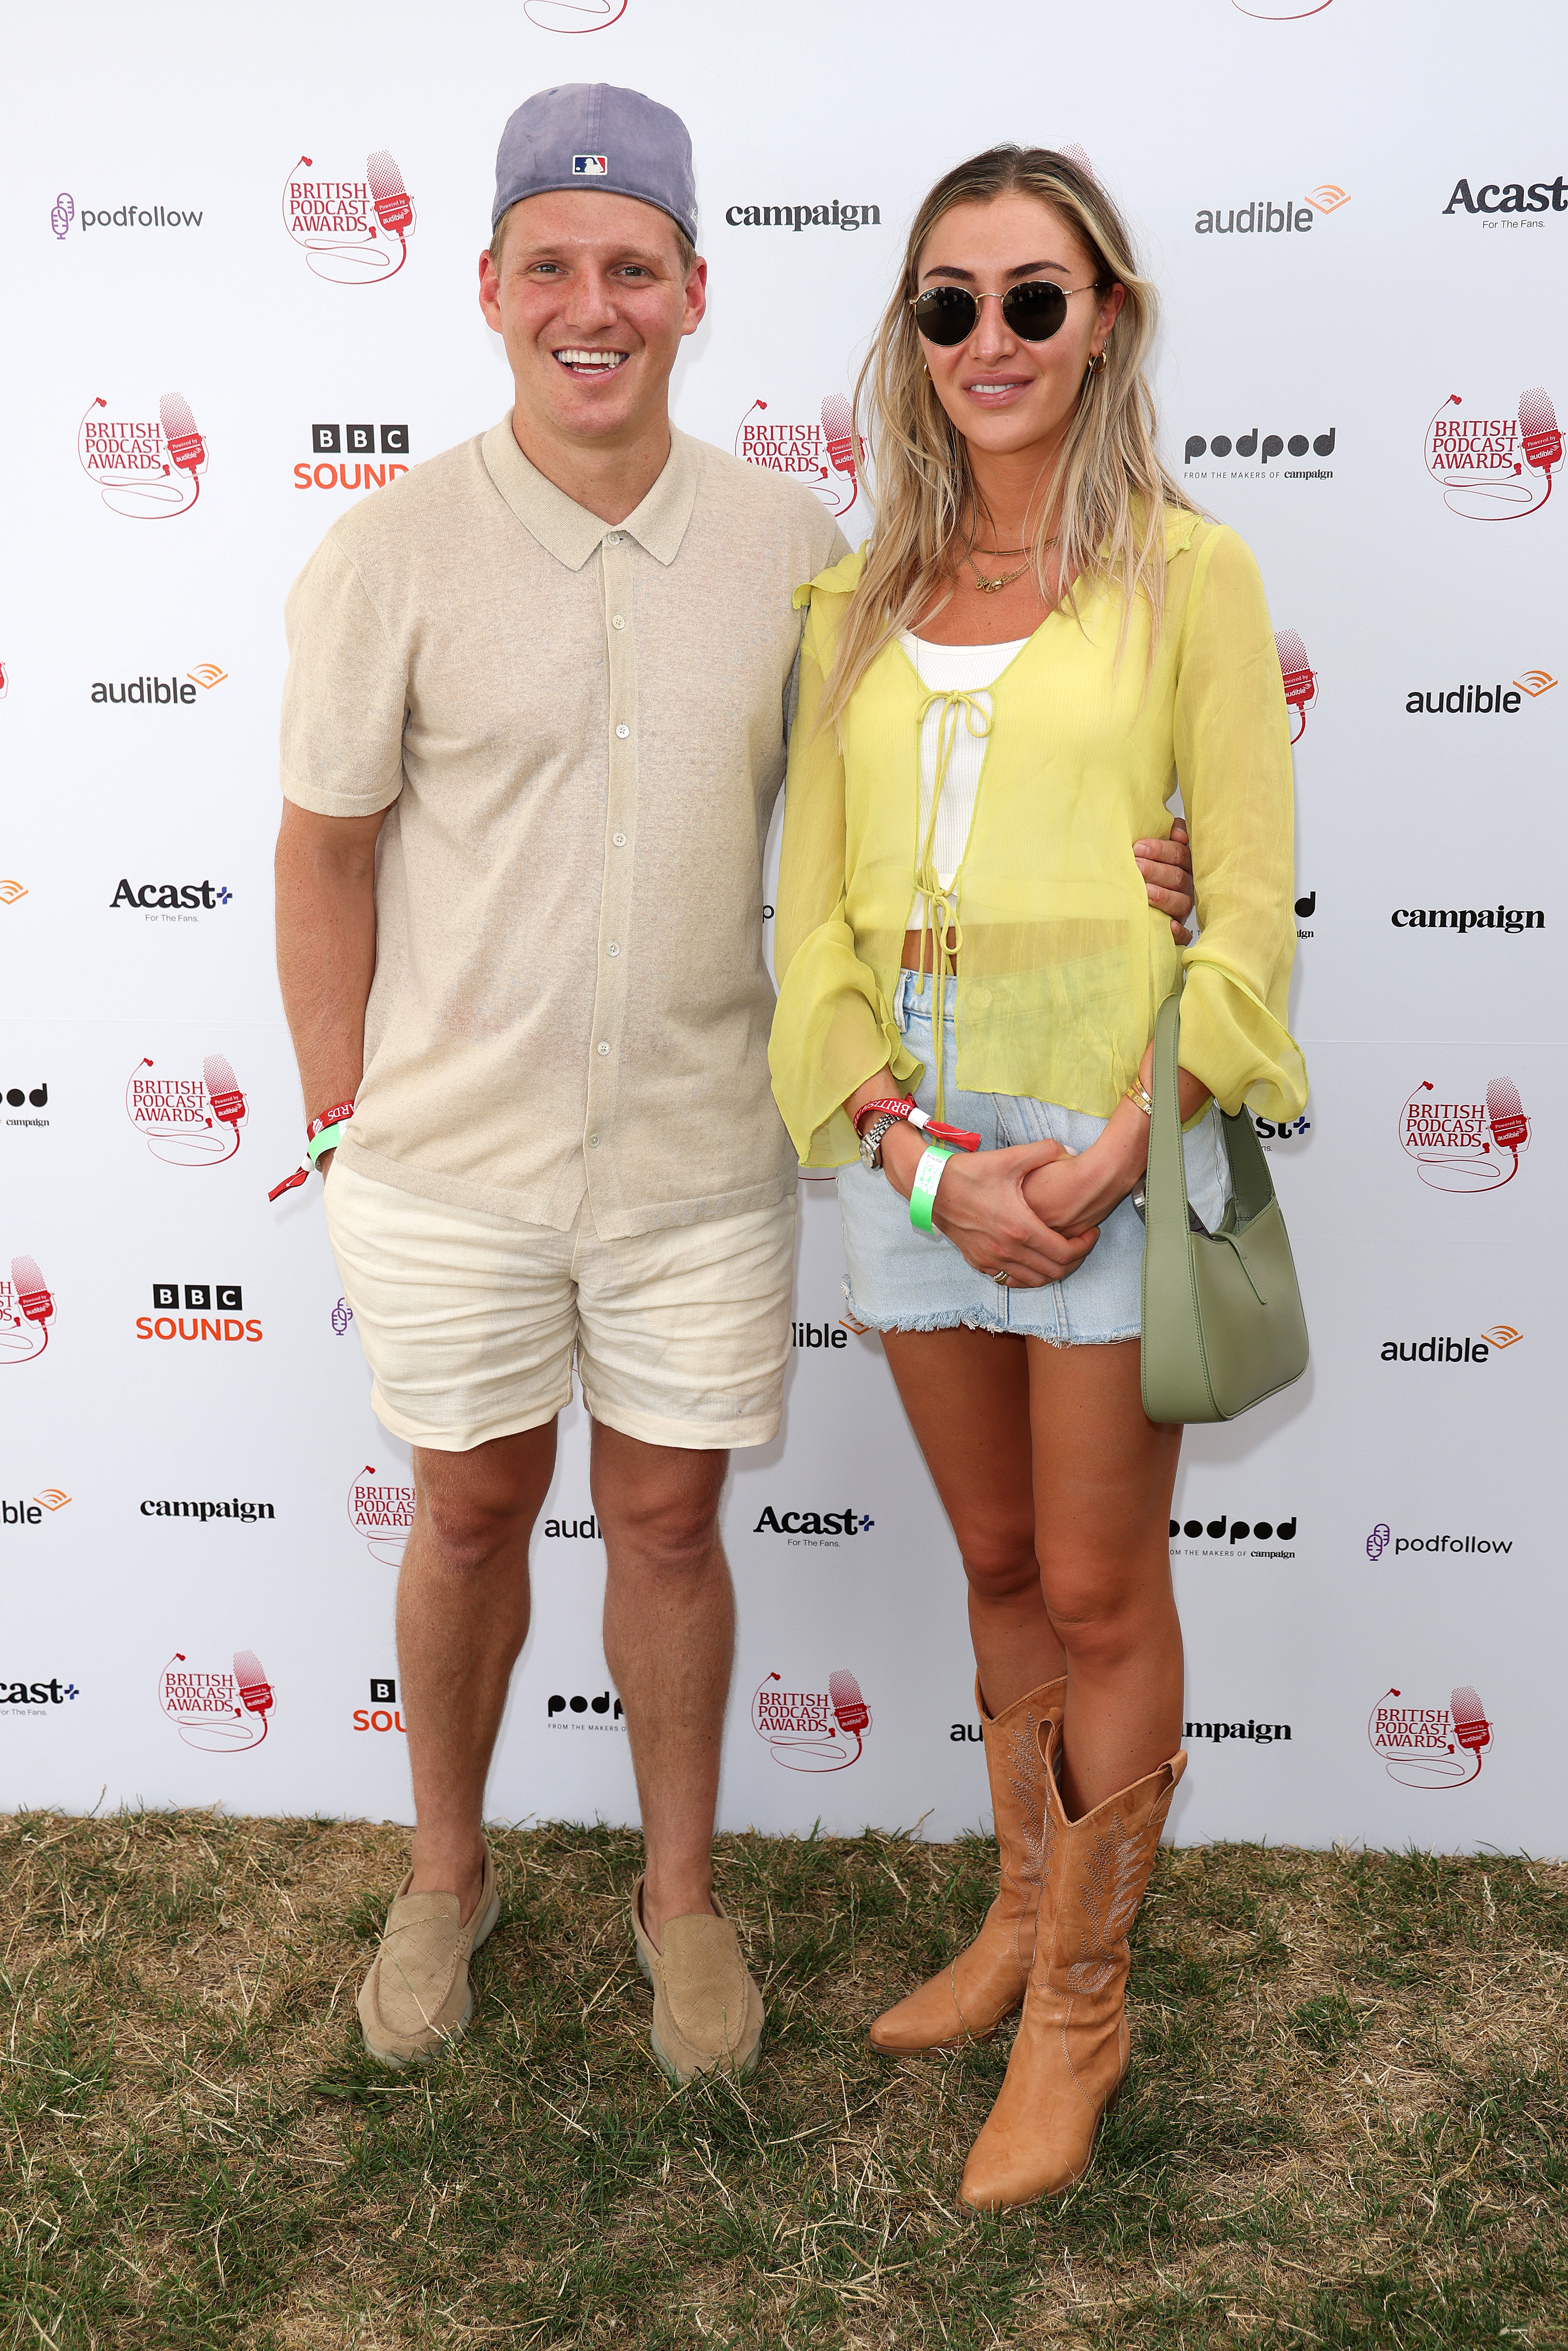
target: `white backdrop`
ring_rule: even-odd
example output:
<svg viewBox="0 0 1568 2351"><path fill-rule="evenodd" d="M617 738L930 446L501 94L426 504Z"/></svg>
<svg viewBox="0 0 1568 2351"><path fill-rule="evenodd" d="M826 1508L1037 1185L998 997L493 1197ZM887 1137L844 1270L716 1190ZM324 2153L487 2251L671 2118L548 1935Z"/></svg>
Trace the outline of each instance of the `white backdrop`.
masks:
<svg viewBox="0 0 1568 2351"><path fill-rule="evenodd" d="M409 1465L375 1423L312 1187L267 1204L299 1149L300 1103L272 966L270 867L286 587L373 465L416 464L501 415L510 381L474 298L501 121L528 91L562 78L630 83L677 107L693 129L712 305L674 382L681 425L751 456L786 454L838 511L851 494L821 435L822 400L847 391L925 186L958 158L1002 137L1080 144L1134 220L1166 304L1157 387L1166 452L1198 501L1245 535L1261 561L1296 704L1301 934L1291 1017L1312 1072L1305 1123L1270 1146L1308 1302L1313 1365L1283 1400L1186 1443L1172 1544L1186 1633L1190 1768L1172 1819L1177 1835L1565 1850L1552 1761L1565 1614L1550 1475L1563 1413L1561 1256L1551 1237L1563 1033L1562 915L1550 866L1564 719L1561 445L1536 392L1565 394L1560 14L1527 0L1485 72L1472 70L1474 9L1333 0L1303 16L1223 0L1129 0L1117 26L1019 1L883 0L763 12L728 0L474 0L461 10L207 12L186 41L90 0L12 31L4 196L14 366L5 392L10 552L0 583L0 939L5 1011L0 1062L0 1800L84 1808L123 1801L407 1817L409 1798L391 1619ZM780 1441L737 1460L724 1513L741 1615L721 1808L726 1826L958 1829L986 1813L958 1562L873 1340L845 1327L833 1187L802 1185L798 1347ZM632 1780L597 1631L603 1574L575 1404L535 1552L537 1605L491 1786L497 1815L633 1818ZM411 200L371 236L366 158L392 153ZM852 1514L852 1535L774 1532L767 1515ZM831 1673L858 1678L870 1726L834 1721ZM746 206L790 207L789 225L745 225Z"/></svg>

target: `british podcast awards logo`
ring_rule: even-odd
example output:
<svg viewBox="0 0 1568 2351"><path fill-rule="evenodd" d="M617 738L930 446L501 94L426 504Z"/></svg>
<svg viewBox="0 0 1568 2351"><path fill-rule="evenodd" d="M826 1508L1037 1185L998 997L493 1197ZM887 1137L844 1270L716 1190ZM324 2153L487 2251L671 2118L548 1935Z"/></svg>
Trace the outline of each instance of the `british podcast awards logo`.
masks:
<svg viewBox="0 0 1568 2351"><path fill-rule="evenodd" d="M401 1566L404 1547L413 1525L417 1493L410 1477L394 1468L380 1469L366 1464L351 1481L348 1494L348 1515L356 1532L366 1541L371 1556L385 1565Z"/></svg>
<svg viewBox="0 0 1568 2351"><path fill-rule="evenodd" d="M162 1670L159 1686L160 1709L176 1727L184 1744L211 1754L244 1751L263 1744L268 1732L267 1717L275 1703L275 1694L255 1653L243 1649L233 1656L232 1669L195 1667L185 1653L174 1653Z"/></svg>
<svg viewBox="0 0 1568 2351"><path fill-rule="evenodd" d="M1563 443L1552 400L1543 386L1521 392L1515 414L1469 414L1459 393L1449 394L1430 420L1425 435L1424 455L1427 474L1441 486L1448 509L1464 518L1491 521L1520 519L1539 511L1551 498L1552 469L1563 461Z"/></svg>
<svg viewBox="0 0 1568 2351"><path fill-rule="evenodd" d="M604 29L619 21L626 11L629 0L525 0L524 13L529 22L540 29L568 35L580 35Z"/></svg>
<svg viewBox="0 0 1568 2351"><path fill-rule="evenodd" d="M237 1155L241 1128L248 1122L248 1104L225 1056L209 1053L200 1076L161 1073L151 1058L140 1061L126 1083L126 1111L131 1124L145 1137L152 1155L166 1164L184 1167L217 1165Z"/></svg>
<svg viewBox="0 0 1568 2351"><path fill-rule="evenodd" d="M768 402L756 399L738 427L734 445L736 456L759 468L793 475L810 486L830 512L841 517L854 505L859 488L852 412L845 396L832 392L821 401L820 423L782 422L768 415Z"/></svg>
<svg viewBox="0 0 1568 2351"><path fill-rule="evenodd" d="M854 1674L845 1671L831 1672L827 1690L786 1688L779 1673L767 1674L754 1694L751 1710L754 1731L769 1745L775 1762L795 1771L825 1772L844 1770L859 1760L872 1719Z"/></svg>
<svg viewBox="0 0 1568 2351"><path fill-rule="evenodd" d="M1421 1180L1430 1187L1453 1194L1494 1191L1518 1176L1520 1153L1529 1148L1531 1126L1523 1112L1520 1092L1512 1080L1503 1075L1489 1081L1484 1101L1439 1101L1433 1081L1423 1081L1406 1101L1400 1114L1400 1139L1403 1150L1415 1160Z"/></svg>
<svg viewBox="0 0 1568 2351"><path fill-rule="evenodd" d="M37 1261L27 1255L18 1255L10 1259L10 1280L0 1279L0 1368L36 1361L47 1348L50 1322L57 1310L54 1296L46 1285Z"/></svg>
<svg viewBox="0 0 1568 2351"><path fill-rule="evenodd" d="M384 282L401 272L408 258L407 239L417 225L417 216L399 167L389 151L382 149L367 156L364 178L344 179L311 176L316 168L310 156L301 155L283 183L282 212L285 230L315 275L332 284L359 286Z"/></svg>
<svg viewBox="0 0 1568 2351"><path fill-rule="evenodd" d="M206 445L187 400L177 391L162 395L156 416L111 410L108 399L98 395L89 405L78 424L78 456L84 472L99 487L103 504L113 513L131 519L170 519L186 514L196 505L208 460Z"/></svg>
<svg viewBox="0 0 1568 2351"><path fill-rule="evenodd" d="M1390 1687L1374 1708L1368 1721L1368 1740L1384 1763L1389 1777L1405 1786L1426 1791L1450 1789L1469 1784L1480 1774L1482 1752L1492 1745L1493 1729L1476 1690L1470 1686L1455 1687L1447 1707L1407 1705L1400 1689Z"/></svg>

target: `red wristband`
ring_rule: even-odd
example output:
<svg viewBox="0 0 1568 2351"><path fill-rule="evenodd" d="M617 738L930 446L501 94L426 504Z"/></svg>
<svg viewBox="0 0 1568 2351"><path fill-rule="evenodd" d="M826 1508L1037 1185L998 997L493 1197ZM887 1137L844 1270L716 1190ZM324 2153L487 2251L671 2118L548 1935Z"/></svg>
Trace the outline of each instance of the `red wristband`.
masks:
<svg viewBox="0 0 1568 2351"><path fill-rule="evenodd" d="M936 1121L905 1097L873 1101L862 1104L852 1116L857 1134L863 1133L863 1123L878 1113L912 1123L917 1130L951 1147L967 1152L979 1150L981 1138L977 1133L959 1129Z"/></svg>
<svg viewBox="0 0 1568 2351"><path fill-rule="evenodd" d="M333 1105L319 1116L307 1123L308 1143L330 1125L352 1117L354 1107L352 1098Z"/></svg>
<svg viewBox="0 0 1568 2351"><path fill-rule="evenodd" d="M862 1104L853 1114L853 1123L857 1134L863 1133L864 1124L872 1116L879 1113L902 1120L909 1119L915 1107L914 1102L905 1097L873 1100Z"/></svg>

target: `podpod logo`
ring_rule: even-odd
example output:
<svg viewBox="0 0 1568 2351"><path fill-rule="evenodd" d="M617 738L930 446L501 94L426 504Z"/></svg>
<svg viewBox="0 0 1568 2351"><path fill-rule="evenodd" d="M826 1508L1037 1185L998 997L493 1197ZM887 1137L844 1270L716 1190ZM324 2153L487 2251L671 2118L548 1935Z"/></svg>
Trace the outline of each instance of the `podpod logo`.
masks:
<svg viewBox="0 0 1568 2351"><path fill-rule="evenodd" d="M367 1464L351 1481L348 1493L348 1513L352 1527L366 1541L371 1557L384 1564L401 1566L403 1550L413 1524L417 1494L411 1479L396 1468L380 1469Z"/></svg>
<svg viewBox="0 0 1568 2351"><path fill-rule="evenodd" d="M168 1719L175 1724L184 1743L202 1751L222 1753L241 1751L259 1746L268 1735L268 1714L275 1703L275 1694L254 1651L242 1650L233 1655L232 1669L198 1666L184 1653L174 1653L163 1667L159 1685L159 1705Z"/></svg>
<svg viewBox="0 0 1568 2351"><path fill-rule="evenodd" d="M1317 700L1318 676L1310 664L1301 638L1296 631L1289 630L1275 631L1275 641L1290 717L1291 744L1300 741L1305 730L1307 707Z"/></svg>
<svg viewBox="0 0 1568 2351"><path fill-rule="evenodd" d="M44 1353L48 1343L49 1324L57 1311L54 1295L46 1286L37 1261L23 1254L10 1259L10 1280L0 1280L0 1368L32 1362Z"/></svg>
<svg viewBox="0 0 1568 2351"><path fill-rule="evenodd" d="M754 1730L769 1745L775 1762L796 1771L826 1772L846 1769L859 1760L872 1719L854 1674L841 1670L830 1673L827 1690L786 1688L779 1673L769 1673L758 1685L752 1700L751 1713Z"/></svg>
<svg viewBox="0 0 1568 2351"><path fill-rule="evenodd" d="M29 1108L35 1112L44 1111L48 1102L47 1081L41 1081L29 1089L18 1085L5 1088L4 1099L8 1111L20 1113ZM47 1128L51 1123L48 1118L39 1116L8 1115L4 1122L7 1127Z"/></svg>
<svg viewBox="0 0 1568 2351"><path fill-rule="evenodd" d="M1479 1775L1483 1751L1493 1744L1493 1727L1473 1686L1458 1686L1452 1690L1448 1706L1418 1706L1406 1703L1400 1688L1391 1687L1374 1708L1368 1721L1368 1740L1384 1763L1389 1777L1405 1786L1428 1791L1466 1786Z"/></svg>
<svg viewBox="0 0 1568 2351"><path fill-rule="evenodd" d="M126 1113L135 1129L146 1138L152 1155L166 1164L185 1168L220 1165L238 1155L241 1129L248 1121L248 1107L231 1064L221 1053L205 1056L201 1077L157 1075L152 1060L143 1058L126 1081Z"/></svg>
<svg viewBox="0 0 1568 2351"><path fill-rule="evenodd" d="M1194 473L1195 478L1235 481L1264 478L1333 479L1333 468L1279 465L1273 462L1284 455L1299 461L1310 453L1322 459L1334 454L1337 427L1331 426L1310 440L1306 432L1293 432L1287 437L1275 430L1260 434L1255 423L1236 438L1223 433L1210 436L1190 435L1184 445L1184 472ZM1197 460L1207 455L1210 462L1206 468L1194 472ZM1239 465L1229 463L1232 458L1246 461Z"/></svg>
<svg viewBox="0 0 1568 2351"><path fill-rule="evenodd" d="M808 484L831 513L842 516L854 505L858 492L857 456L864 458L863 440L856 451L850 402L841 393L830 393L821 402L820 423L766 421L768 402L756 399L738 427L734 446L737 456L759 468L794 475Z"/></svg>
<svg viewBox="0 0 1568 2351"><path fill-rule="evenodd" d="M1391 1545L1396 1557L1405 1553L1470 1555L1507 1554L1511 1552L1513 1540L1458 1534L1394 1536L1387 1522L1378 1522L1368 1536L1365 1546L1368 1558L1376 1562Z"/></svg>
<svg viewBox="0 0 1568 2351"><path fill-rule="evenodd" d="M1542 509L1551 497L1552 470L1563 459L1563 444L1552 400L1543 387L1536 386L1520 393L1516 413L1466 414L1460 394L1449 394L1431 418L1425 435L1424 456L1428 475L1442 487L1445 506L1460 517L1486 521L1521 519Z"/></svg>
<svg viewBox="0 0 1568 2351"><path fill-rule="evenodd" d="M119 516L133 519L170 519L186 514L196 505L208 460L206 445L184 395L173 391L162 395L156 414L111 410L105 397L95 397L82 415L78 433L78 461L89 479L99 486L103 504Z"/></svg>
<svg viewBox="0 0 1568 2351"><path fill-rule="evenodd" d="M1516 1085L1506 1075L1489 1081L1485 1101L1438 1101L1433 1081L1423 1081L1406 1101L1399 1116L1402 1150L1415 1160L1421 1180L1432 1188L1452 1193L1492 1192L1518 1176L1520 1154L1529 1148L1531 1128Z"/></svg>
<svg viewBox="0 0 1568 2351"><path fill-rule="evenodd" d="M383 282L402 271L408 256L406 240L416 225L416 215L401 172L390 152L383 148L367 156L364 178L342 179L316 176L312 157L301 155L283 183L282 210L285 230L314 274L332 284L358 286Z"/></svg>
<svg viewBox="0 0 1568 2351"><path fill-rule="evenodd" d="M312 459L294 464L294 486L299 490L365 490L382 486L410 470L407 465L394 461L410 455L410 434L407 423L314 423L310 426ZM345 457L355 459L350 466Z"/></svg>
<svg viewBox="0 0 1568 2351"><path fill-rule="evenodd" d="M622 1701L611 1688L593 1695L553 1693L547 1698L547 1728L554 1730L612 1730L624 1729Z"/></svg>
<svg viewBox="0 0 1568 2351"><path fill-rule="evenodd" d="M1199 1556L1222 1556L1240 1545L1247 1545L1252 1556L1293 1557L1292 1546L1297 1533L1297 1516L1292 1512L1288 1518L1250 1522L1232 1520L1223 1513L1207 1522L1195 1516L1182 1521L1169 1520L1169 1536L1173 1544L1179 1541L1196 1548Z"/></svg>
<svg viewBox="0 0 1568 2351"><path fill-rule="evenodd" d="M604 29L619 21L625 13L629 0L525 0L524 14L539 29L568 35L580 35Z"/></svg>

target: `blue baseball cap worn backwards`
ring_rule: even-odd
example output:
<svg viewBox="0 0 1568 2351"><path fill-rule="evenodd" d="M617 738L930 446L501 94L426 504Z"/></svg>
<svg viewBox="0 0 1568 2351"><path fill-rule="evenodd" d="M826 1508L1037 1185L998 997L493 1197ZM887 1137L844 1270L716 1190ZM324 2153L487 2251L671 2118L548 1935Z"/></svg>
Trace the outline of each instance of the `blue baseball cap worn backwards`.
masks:
<svg viewBox="0 0 1568 2351"><path fill-rule="evenodd" d="M697 217L691 141L683 120L670 110L638 92L604 84L561 85L533 94L507 120L498 146L492 229L512 204L538 193L574 188L593 189L633 198L664 210L695 244Z"/></svg>

